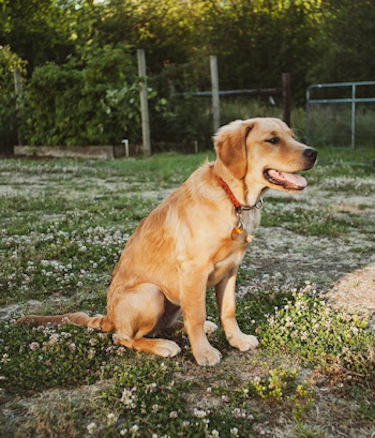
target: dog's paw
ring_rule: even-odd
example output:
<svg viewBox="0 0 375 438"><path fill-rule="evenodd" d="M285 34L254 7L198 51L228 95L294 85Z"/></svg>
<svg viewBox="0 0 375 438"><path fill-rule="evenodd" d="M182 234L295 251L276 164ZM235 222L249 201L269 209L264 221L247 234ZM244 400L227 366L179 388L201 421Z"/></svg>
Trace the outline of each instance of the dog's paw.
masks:
<svg viewBox="0 0 375 438"><path fill-rule="evenodd" d="M218 329L218 326L214 323L210 321L206 320L204 323L204 332L207 334L211 334Z"/></svg>
<svg viewBox="0 0 375 438"><path fill-rule="evenodd" d="M204 366L211 366L215 365L220 362L220 360L222 356L220 352L216 349L211 346L209 346L198 352L193 353L196 360L199 365Z"/></svg>
<svg viewBox="0 0 375 438"><path fill-rule="evenodd" d="M230 345L234 347L239 349L241 351L247 351L253 349L254 349L259 345L259 341L258 340L255 336L251 335L247 335L243 333L242 333L234 337L230 338L229 341Z"/></svg>
<svg viewBox="0 0 375 438"><path fill-rule="evenodd" d="M175 342L168 340L158 340L157 345L156 345L154 350L154 354L164 357L171 357L175 356L179 353L180 353L181 349Z"/></svg>

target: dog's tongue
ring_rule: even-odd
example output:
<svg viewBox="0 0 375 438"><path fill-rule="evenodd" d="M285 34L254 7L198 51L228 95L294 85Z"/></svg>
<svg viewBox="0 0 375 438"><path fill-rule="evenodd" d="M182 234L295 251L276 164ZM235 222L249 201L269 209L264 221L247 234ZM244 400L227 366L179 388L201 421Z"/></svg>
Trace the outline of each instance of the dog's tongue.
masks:
<svg viewBox="0 0 375 438"><path fill-rule="evenodd" d="M290 173L279 171L273 169L269 169L271 170L268 170L268 174L274 179L278 181L286 186L291 189L296 188L301 189L306 187L307 183L306 179L302 176L297 174Z"/></svg>

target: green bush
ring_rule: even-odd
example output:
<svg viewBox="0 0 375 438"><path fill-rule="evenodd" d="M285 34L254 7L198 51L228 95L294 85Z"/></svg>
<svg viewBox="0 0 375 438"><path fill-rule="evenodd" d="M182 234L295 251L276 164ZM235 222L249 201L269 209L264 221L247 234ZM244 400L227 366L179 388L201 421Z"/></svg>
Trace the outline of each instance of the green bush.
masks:
<svg viewBox="0 0 375 438"><path fill-rule="evenodd" d="M60 65L50 62L35 68L31 79L25 90L25 103L23 123L24 137L29 145L71 145L120 144L122 137L138 139L140 129L138 92L139 88L134 61L125 48L108 45L103 47L89 47L79 56L70 56L66 63Z"/></svg>
<svg viewBox="0 0 375 438"><path fill-rule="evenodd" d="M14 89L14 72L17 67L21 74L21 78L23 78L25 70L25 64L16 54L12 52L9 46L0 46L0 137L2 141L0 144L0 152L5 152L8 148L10 146L16 143L17 137L16 128L17 130L17 120L16 97Z"/></svg>

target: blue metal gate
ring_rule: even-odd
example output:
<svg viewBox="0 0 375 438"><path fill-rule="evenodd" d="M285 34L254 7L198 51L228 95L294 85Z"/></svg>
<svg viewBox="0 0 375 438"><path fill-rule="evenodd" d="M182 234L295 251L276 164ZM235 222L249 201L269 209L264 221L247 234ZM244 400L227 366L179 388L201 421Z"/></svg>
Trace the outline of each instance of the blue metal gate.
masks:
<svg viewBox="0 0 375 438"><path fill-rule="evenodd" d="M368 86L375 85L375 81L362 81L360 82L351 82L333 83L313 84L308 87L306 91L306 133L307 143L309 143L311 135L310 113L311 105L317 104L336 103L351 103L351 147L355 148L356 115L356 103L362 103L375 102L375 97L361 98L356 97L356 91L358 86ZM311 90L316 89L329 88L333 88L336 87L351 87L351 98L322 99L311 99Z"/></svg>

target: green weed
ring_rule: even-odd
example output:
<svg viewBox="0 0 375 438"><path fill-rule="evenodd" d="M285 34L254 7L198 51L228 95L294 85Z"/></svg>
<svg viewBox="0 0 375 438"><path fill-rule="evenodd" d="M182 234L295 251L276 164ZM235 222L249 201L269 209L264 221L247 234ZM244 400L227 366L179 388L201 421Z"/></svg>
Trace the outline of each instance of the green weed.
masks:
<svg viewBox="0 0 375 438"><path fill-rule="evenodd" d="M53 327L27 328L21 328L11 323L1 323L1 339L0 348L2 384L8 391L21 392L28 390L41 390L57 386L73 386L79 384L92 383L106 376L106 365L109 358L114 355L123 355L127 354L124 348L114 346L110 334L95 332L91 329L86 330L67 325L60 328Z"/></svg>
<svg viewBox="0 0 375 438"><path fill-rule="evenodd" d="M335 311L327 307L323 301L300 292L294 292L290 300L268 317L267 323L260 325L257 329L257 333L261 339L262 345L270 352L282 351L296 356L306 364L316 367L331 375L333 379L340 378L359 379L373 375L375 368L374 351L375 335L366 329L367 320L357 316Z"/></svg>

